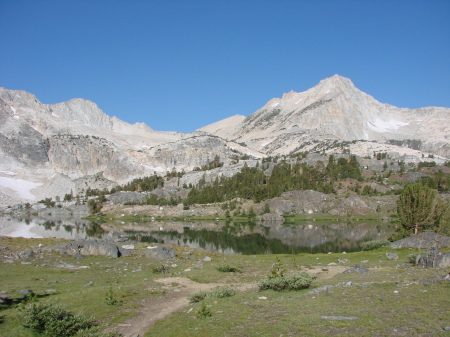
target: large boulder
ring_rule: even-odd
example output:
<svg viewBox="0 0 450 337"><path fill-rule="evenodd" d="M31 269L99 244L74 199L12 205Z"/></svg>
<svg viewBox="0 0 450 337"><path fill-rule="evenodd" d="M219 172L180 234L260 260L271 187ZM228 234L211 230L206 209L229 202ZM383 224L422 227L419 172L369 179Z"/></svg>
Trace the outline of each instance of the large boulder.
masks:
<svg viewBox="0 0 450 337"><path fill-rule="evenodd" d="M157 246L155 247L151 247L146 253L148 257L163 259L171 259L175 257L176 256L176 252L172 249L164 246Z"/></svg>
<svg viewBox="0 0 450 337"><path fill-rule="evenodd" d="M391 243L388 247L395 248L417 248L419 249L437 247L450 247L450 237L443 236L433 232L423 232L418 234L412 235L408 237Z"/></svg>
<svg viewBox="0 0 450 337"><path fill-rule="evenodd" d="M440 253L438 248L433 248L425 255L419 255L416 260L416 265L420 266L423 268L445 268L450 267L450 253Z"/></svg>
<svg viewBox="0 0 450 337"><path fill-rule="evenodd" d="M47 250L58 251L63 254L67 254L75 256L83 255L96 255L109 256L115 258L117 258L122 255L118 247L113 243L108 241L100 240L80 240L82 241L74 242L46 247Z"/></svg>

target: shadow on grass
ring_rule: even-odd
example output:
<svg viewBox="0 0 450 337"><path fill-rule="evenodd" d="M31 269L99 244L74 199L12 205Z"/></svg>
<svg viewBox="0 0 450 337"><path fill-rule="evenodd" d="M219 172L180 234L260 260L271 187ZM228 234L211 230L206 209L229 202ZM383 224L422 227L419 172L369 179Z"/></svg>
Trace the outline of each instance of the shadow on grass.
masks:
<svg viewBox="0 0 450 337"><path fill-rule="evenodd" d="M0 296L0 311L9 309L15 306L23 303L24 304L31 303L47 297L51 295L52 294L35 294L31 295L27 295L20 297L13 297L13 298L6 296ZM0 325L3 321L3 316L0 316Z"/></svg>

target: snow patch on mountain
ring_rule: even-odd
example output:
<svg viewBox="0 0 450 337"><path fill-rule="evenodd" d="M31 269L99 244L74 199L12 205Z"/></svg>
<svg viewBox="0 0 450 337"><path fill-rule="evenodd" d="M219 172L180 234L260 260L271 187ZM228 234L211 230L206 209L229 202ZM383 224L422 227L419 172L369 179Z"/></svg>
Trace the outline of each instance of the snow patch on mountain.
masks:
<svg viewBox="0 0 450 337"><path fill-rule="evenodd" d="M403 126L409 125L409 123L393 120L388 121L384 121L378 118L377 118L374 123L367 121L367 124L370 129L377 132L389 132L397 129Z"/></svg>
<svg viewBox="0 0 450 337"><path fill-rule="evenodd" d="M38 187L42 185L41 183L36 183L29 181L21 179L16 179L5 177L0 177L0 188L6 188L11 190L15 192L19 197L33 201L35 200L35 196L31 192L31 190Z"/></svg>

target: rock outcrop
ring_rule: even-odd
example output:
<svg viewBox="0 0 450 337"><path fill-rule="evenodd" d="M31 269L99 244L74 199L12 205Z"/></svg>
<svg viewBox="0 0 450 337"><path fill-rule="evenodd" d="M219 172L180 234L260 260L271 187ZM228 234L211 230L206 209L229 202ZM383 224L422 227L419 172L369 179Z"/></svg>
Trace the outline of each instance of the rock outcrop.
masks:
<svg viewBox="0 0 450 337"><path fill-rule="evenodd" d="M419 233L391 243L389 246L392 248L415 248L420 249L436 247L439 248L446 247L450 247L450 237L440 235L434 232L425 232Z"/></svg>
<svg viewBox="0 0 450 337"><path fill-rule="evenodd" d="M56 245L43 248L44 250L57 251L62 254L66 254L74 256L95 255L108 256L113 258L117 258L122 255L120 250L118 246L111 242L100 240L82 240L80 241L67 243L67 244ZM121 248L125 254L127 252Z"/></svg>
<svg viewBox="0 0 450 337"><path fill-rule="evenodd" d="M395 197L391 196L374 197L355 195L351 195L347 197L341 197L310 190L303 191L292 191L283 193L280 197L265 201L269 206L271 211L278 214L303 214L310 215L327 213L332 215L341 216L345 216L355 214L361 214L359 215L374 213L378 211L385 212L391 212L395 210Z"/></svg>
<svg viewBox="0 0 450 337"><path fill-rule="evenodd" d="M172 249L164 246L157 246L153 247L150 247L146 252L147 257L162 259L170 259L175 258L176 254L175 250Z"/></svg>
<svg viewBox="0 0 450 337"><path fill-rule="evenodd" d="M440 250L436 248L432 248L427 254L422 254L417 257L416 261L416 265L420 266L423 268L445 268L450 267L450 253L442 253L438 251Z"/></svg>

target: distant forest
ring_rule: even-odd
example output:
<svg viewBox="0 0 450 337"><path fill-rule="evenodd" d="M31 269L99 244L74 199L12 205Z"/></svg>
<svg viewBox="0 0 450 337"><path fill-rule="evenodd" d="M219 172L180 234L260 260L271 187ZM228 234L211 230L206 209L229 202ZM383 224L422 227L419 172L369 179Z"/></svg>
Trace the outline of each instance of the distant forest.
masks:
<svg viewBox="0 0 450 337"><path fill-rule="evenodd" d="M363 170L355 156L335 158L333 154L328 157L328 162L319 161L313 166L299 161L308 154L298 155L297 161L293 158L281 160L274 158L265 158L254 167L249 167L246 163L239 173L231 177L220 176L211 182L206 182L206 174L195 186L183 184L182 188L190 190L185 200L178 196L173 196L169 199L158 198L152 193L144 204L157 205L175 205L182 202L186 207L193 204L219 203L229 201L235 198L249 199L258 203L264 200L281 196L284 192L296 190L312 190L330 194L343 187L343 180L352 179L353 183L346 185L348 190L360 195L378 195L383 194L367 182L375 182L382 185L389 184L400 184L394 181L388 182L385 179L390 177L393 172L388 170L386 161L384 167L385 171L381 173L365 174L365 179L362 174ZM165 180L175 177L181 178L185 173L173 171L167 173L165 178L157 175L136 179L124 185L115 187L109 191L103 191L88 189L85 196L110 194L121 191L149 192L164 186ZM440 192L447 192L450 187L450 175L440 170L434 173L428 173L420 178L418 182ZM414 171L436 166L436 162L423 162L410 170ZM223 166L217 157L212 164L198 169L204 171ZM406 172L404 163L400 162L400 176ZM385 194L399 194L403 188L389 191ZM67 194L65 200L72 198ZM380 161L386 157L376 158ZM450 162L445 165L450 167Z"/></svg>

